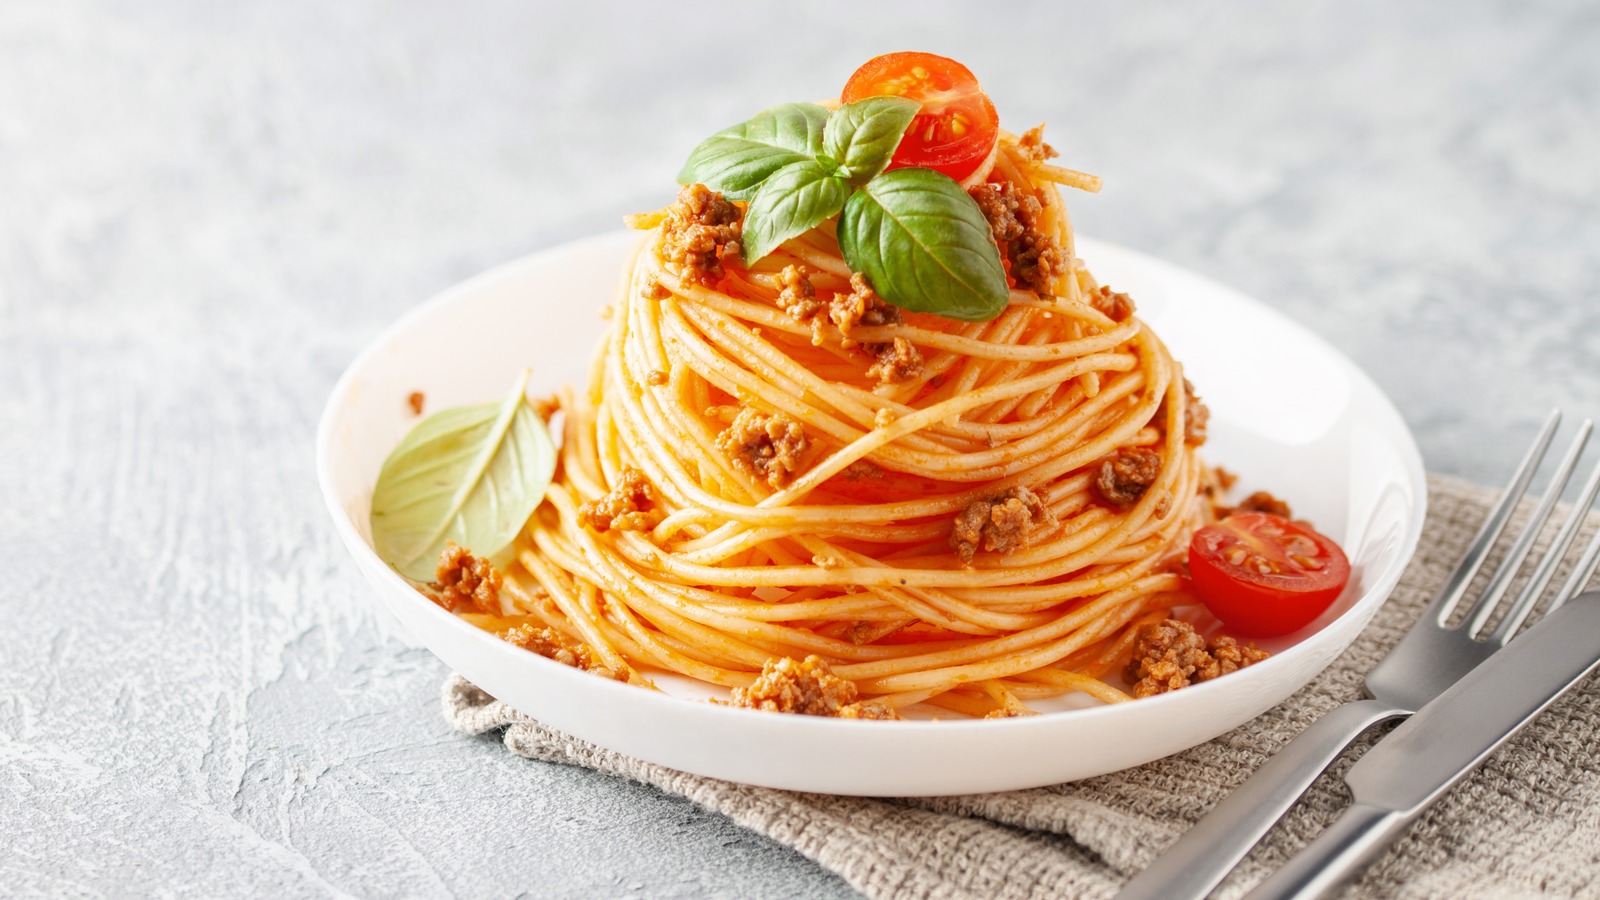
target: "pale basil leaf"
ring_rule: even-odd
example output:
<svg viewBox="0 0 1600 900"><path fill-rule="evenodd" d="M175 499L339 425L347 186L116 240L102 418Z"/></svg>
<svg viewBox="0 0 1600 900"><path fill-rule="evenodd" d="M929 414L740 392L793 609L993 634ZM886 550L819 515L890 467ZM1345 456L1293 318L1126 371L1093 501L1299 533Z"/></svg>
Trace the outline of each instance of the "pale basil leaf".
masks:
<svg viewBox="0 0 1600 900"><path fill-rule="evenodd" d="M493 556L512 543L544 496L555 468L556 452L544 422L523 397L528 376L525 372L513 392L499 402L449 409L433 415L417 425L391 453L381 469L373 497L371 521L374 547L380 557L412 581L432 581L439 555L451 541L482 557Z"/></svg>
<svg viewBox="0 0 1600 900"><path fill-rule="evenodd" d="M921 108L921 103L904 98L884 96L869 98L842 106L828 119L824 133L823 153L840 164L838 174L856 185L864 184L883 171L888 164L906 129Z"/></svg>
<svg viewBox="0 0 1600 900"><path fill-rule="evenodd" d="M967 321L984 321L998 315L1008 303L1009 292L1003 265L987 222L976 203L954 180L928 168L905 168L883 173L849 198L840 217L837 234L844 258L852 270L863 274L883 300L912 311L929 312Z"/></svg>
<svg viewBox="0 0 1600 900"><path fill-rule="evenodd" d="M807 231L839 213L851 191L849 183L831 174L816 160L805 160L783 168L769 177L754 196L746 212L741 240L745 264L750 265L764 257L786 241Z"/></svg>
<svg viewBox="0 0 1600 900"><path fill-rule="evenodd" d="M735 200L748 200L767 177L785 166L815 157L821 151L824 128L831 111L817 104L791 103L765 110L749 120L719 132L696 147L678 175L679 184L702 183Z"/></svg>

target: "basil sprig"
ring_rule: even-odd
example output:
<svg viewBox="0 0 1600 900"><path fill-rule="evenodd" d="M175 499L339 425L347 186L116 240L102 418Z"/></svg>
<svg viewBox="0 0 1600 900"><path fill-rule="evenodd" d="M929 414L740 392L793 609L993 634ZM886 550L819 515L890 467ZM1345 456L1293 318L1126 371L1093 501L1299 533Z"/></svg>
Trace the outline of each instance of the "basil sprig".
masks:
<svg viewBox="0 0 1600 900"><path fill-rule="evenodd" d="M980 208L955 180L933 170L913 167L884 172L902 136L921 107L916 101L895 97L871 97L830 111L816 104L783 104L715 135L696 147L678 176L679 183L702 183L735 200L747 200L741 254L749 266L787 241L838 215L840 250L852 270L863 273L881 298L899 307L969 321L989 320L1004 310L1010 295L999 251Z"/></svg>

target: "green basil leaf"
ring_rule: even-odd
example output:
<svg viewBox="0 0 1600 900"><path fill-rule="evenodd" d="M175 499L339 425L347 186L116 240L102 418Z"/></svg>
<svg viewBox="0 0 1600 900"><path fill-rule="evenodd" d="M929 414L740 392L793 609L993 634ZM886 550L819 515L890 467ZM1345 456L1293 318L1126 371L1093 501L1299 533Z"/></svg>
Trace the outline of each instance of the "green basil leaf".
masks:
<svg viewBox="0 0 1600 900"><path fill-rule="evenodd" d="M828 120L824 131L823 152L839 163L839 174L858 187L881 173L888 164L906 129L921 108L921 103L901 97L882 96L868 98L842 106Z"/></svg>
<svg viewBox="0 0 1600 900"><path fill-rule="evenodd" d="M973 199L954 180L929 168L902 168L879 175L850 197L839 219L838 234L842 255L852 270L861 273L884 300L907 310L933 313L968 321L985 321L999 314L1007 305L1009 293L1003 264L986 220Z"/></svg>
<svg viewBox="0 0 1600 900"><path fill-rule="evenodd" d="M744 261L748 266L766 256L785 241L807 231L840 212L851 192L851 186L844 179L831 175L818 161L809 159L794 163L775 172L763 182L747 209L741 238Z"/></svg>
<svg viewBox="0 0 1600 900"><path fill-rule="evenodd" d="M556 452L545 424L523 397L529 375L525 370L514 390L499 402L444 410L420 422L389 455L379 475L372 503L371 524L375 550L382 559L413 581L432 581L439 555L450 540L480 556L493 556L512 543L543 498L555 468Z"/></svg>
<svg viewBox="0 0 1600 900"><path fill-rule="evenodd" d="M721 192L729 199L748 200L767 177L787 165L814 158L822 149L824 128L830 114L828 109L817 104L791 103L767 109L745 122L719 132L696 147L678 175L679 184L701 183Z"/></svg>
<svg viewBox="0 0 1600 900"><path fill-rule="evenodd" d="M833 112L826 107L812 103L785 103L765 110L743 123L723 130L720 135L739 137L750 141L794 151L809 156L816 156L821 150L826 123Z"/></svg>

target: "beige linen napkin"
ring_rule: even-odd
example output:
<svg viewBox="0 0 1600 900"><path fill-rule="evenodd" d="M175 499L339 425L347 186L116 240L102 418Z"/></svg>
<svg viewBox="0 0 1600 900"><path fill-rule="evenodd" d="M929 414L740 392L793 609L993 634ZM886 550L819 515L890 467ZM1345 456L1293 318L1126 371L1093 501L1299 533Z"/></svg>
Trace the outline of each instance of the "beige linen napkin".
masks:
<svg viewBox="0 0 1600 900"><path fill-rule="evenodd" d="M443 687L444 712L456 728L473 735L501 731L507 748L525 757L584 766L679 794L787 845L831 869L868 897L1108 897L1282 745L1328 709L1361 696L1361 678L1404 633L1449 574L1495 497L1490 490L1435 476L1429 480L1430 508L1418 551L1392 597L1353 646L1305 689L1254 721L1189 751L1137 768L1089 780L1026 791L945 798L887 800L790 793L697 777L613 753L546 728L453 675ZM1555 705L1435 807L1352 888L1349 895L1367 897L1600 897L1600 683L1585 683ZM1238 896L1315 835L1343 806L1345 761L1322 779L1229 880L1220 896ZM1597 526L1592 519L1580 540Z"/></svg>

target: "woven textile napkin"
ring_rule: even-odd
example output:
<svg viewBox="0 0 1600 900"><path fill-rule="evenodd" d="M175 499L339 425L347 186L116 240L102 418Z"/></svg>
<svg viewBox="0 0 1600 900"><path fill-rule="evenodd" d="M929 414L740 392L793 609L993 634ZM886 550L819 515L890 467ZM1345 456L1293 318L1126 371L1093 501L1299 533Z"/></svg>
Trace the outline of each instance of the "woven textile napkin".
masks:
<svg viewBox="0 0 1600 900"><path fill-rule="evenodd" d="M1145 766L1080 782L1015 792L956 797L889 800L792 793L702 778L626 757L550 730L453 675L443 688L445 714L456 728L471 735L502 731L506 747L521 756L588 767L683 796L789 846L837 873L868 897L1108 897L1268 757L1326 710L1361 696L1361 679L1415 620L1453 568L1492 503L1495 492L1449 479L1430 478L1430 510L1417 553L1390 600L1352 647L1311 684L1265 715L1211 742ZM1600 897L1600 683L1590 681L1563 698L1438 804L1348 892L1351 897L1553 897ZM1320 781L1227 882L1219 896L1238 896L1313 837L1346 803L1340 776L1348 758ZM1580 541L1597 526L1591 520Z"/></svg>

